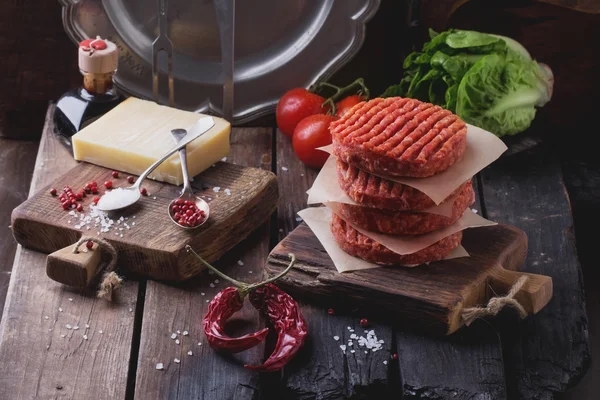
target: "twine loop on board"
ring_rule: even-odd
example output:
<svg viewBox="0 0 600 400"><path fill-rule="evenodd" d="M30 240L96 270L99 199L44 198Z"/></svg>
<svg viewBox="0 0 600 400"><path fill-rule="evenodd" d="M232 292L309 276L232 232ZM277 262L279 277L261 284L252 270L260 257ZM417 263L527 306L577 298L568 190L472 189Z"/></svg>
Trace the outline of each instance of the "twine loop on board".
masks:
<svg viewBox="0 0 600 400"><path fill-rule="evenodd" d="M466 325L469 326L475 319L487 316L495 316L506 306L511 306L517 310L521 319L526 318L528 314L524 307L513 297L516 295L526 282L528 278L527 276L521 276L513 285L508 293L504 296L494 297L489 300L486 307L474 307L463 309L462 316Z"/></svg>
<svg viewBox="0 0 600 400"><path fill-rule="evenodd" d="M104 269L104 273L97 292L97 297L107 299L108 301L112 301L112 295L114 290L121 286L123 279L114 270L117 264L117 252L113 245L112 245L106 240L96 237L90 237L82 236L75 245L73 249L73 253L77 254L81 245L90 241L96 243L98 247L106 251L110 254L110 260L108 264Z"/></svg>

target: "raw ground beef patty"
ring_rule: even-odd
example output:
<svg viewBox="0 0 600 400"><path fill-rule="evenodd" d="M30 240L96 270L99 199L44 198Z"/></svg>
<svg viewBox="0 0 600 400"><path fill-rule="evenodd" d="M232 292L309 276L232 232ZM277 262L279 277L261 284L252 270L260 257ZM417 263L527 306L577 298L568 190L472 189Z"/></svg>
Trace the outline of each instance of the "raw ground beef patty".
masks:
<svg viewBox="0 0 600 400"><path fill-rule="evenodd" d="M416 189L406 185L376 176L348 164L338 158L337 161L337 171L338 181L341 187L351 199L365 206L392 210L415 211L421 211L436 205L428 196ZM449 197L456 195L464 190L466 186L471 184L470 180L462 185L453 193Z"/></svg>
<svg viewBox="0 0 600 400"><path fill-rule="evenodd" d="M462 216L467 207L474 203L475 197L474 191L470 180L458 195L452 199L452 215L449 217L441 215L428 213L407 211L394 211L353 205L340 203L340 216L352 224L369 231L395 235L417 235L426 233L443 228L450 225Z"/></svg>
<svg viewBox="0 0 600 400"><path fill-rule="evenodd" d="M453 249L459 246L462 239L462 231L455 233L424 249L412 254L402 255L393 252L384 246L362 234L348 224L333 212L330 225L331 231L339 246L346 252L351 255L365 260L374 263L385 265L397 265L412 266L443 259L451 253Z"/></svg>
<svg viewBox="0 0 600 400"><path fill-rule="evenodd" d="M447 169L463 156L466 146L467 126L458 116L438 106L413 99L392 97L390 98L377 98L358 104L337 121L332 122L330 126L333 142L333 152L339 158L348 163L371 173L394 176L421 177L428 177Z"/></svg>

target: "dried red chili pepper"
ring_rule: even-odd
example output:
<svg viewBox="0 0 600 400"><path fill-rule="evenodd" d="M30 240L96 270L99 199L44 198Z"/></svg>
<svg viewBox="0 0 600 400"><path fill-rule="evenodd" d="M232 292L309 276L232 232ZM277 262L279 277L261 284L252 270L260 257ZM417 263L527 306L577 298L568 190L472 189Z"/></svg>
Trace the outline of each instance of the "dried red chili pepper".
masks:
<svg viewBox="0 0 600 400"><path fill-rule="evenodd" d="M205 261L187 244L186 249L208 268L220 277L233 283L235 287L229 287L223 290L215 296L209 305L209 310L203 320L204 331L210 346L219 350L223 349L233 352L243 351L255 346L265 339L269 328L237 338L232 338L224 333L223 327L226 320L243 306L243 299L250 293L250 300L254 307L268 315L275 327L279 336L275 351L262 366L245 366L248 368L263 371L273 371L282 367L291 359L302 346L307 332L306 323L301 314L298 305L291 297L271 283L288 273L295 263L295 256L290 254L290 263L284 271L276 276L255 284L248 284L229 277Z"/></svg>
<svg viewBox="0 0 600 400"><path fill-rule="evenodd" d="M273 324L278 334L278 339L274 351L262 365L256 366L245 365L246 368L261 372L267 372L279 370L289 362L303 345L307 334L308 334L307 325L301 313L297 302L289 295L273 284L268 284L251 292L249 298L253 306L267 315Z"/></svg>
<svg viewBox="0 0 600 400"><path fill-rule="evenodd" d="M219 350L227 350L233 353L244 351L257 345L265 339L268 333L268 327L254 333L235 338L228 336L224 331L224 325L227 319L243 307L243 301L235 287L228 287L216 295L209 305L208 311L203 320L203 328L206 335L208 344L212 347Z"/></svg>

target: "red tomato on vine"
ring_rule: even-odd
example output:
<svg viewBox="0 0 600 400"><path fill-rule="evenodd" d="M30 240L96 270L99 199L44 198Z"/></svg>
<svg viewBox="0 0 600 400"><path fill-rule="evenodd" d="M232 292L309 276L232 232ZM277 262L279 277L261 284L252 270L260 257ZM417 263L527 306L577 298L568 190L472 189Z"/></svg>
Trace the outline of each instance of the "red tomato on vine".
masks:
<svg viewBox="0 0 600 400"><path fill-rule="evenodd" d="M329 154L321 150L316 149L332 143L332 137L329 130L329 126L331 122L336 120L338 117L324 114L317 114L305 118L299 122L294 131L292 142L294 150L298 158L306 165L313 168L321 168L329 157Z"/></svg>
<svg viewBox="0 0 600 400"><path fill-rule="evenodd" d="M285 93L281 98L278 103L276 111L276 117L277 125L282 133L287 136L292 137L294 130L300 121L309 116L315 114L326 113L326 110L321 107L325 101L324 98L303 88L295 88Z"/></svg>
<svg viewBox="0 0 600 400"><path fill-rule="evenodd" d="M341 117L349 111L353 107L360 102L365 100L365 96L352 95L344 98L335 105L337 109L336 114L339 117Z"/></svg>

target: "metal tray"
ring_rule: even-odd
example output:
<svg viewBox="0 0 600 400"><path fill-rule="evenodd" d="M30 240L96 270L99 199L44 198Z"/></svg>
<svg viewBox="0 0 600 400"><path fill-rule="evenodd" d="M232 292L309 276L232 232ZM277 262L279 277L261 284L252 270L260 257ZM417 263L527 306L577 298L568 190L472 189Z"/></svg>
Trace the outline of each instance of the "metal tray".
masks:
<svg viewBox="0 0 600 400"><path fill-rule="evenodd" d="M362 44L365 32L365 23L379 7L380 0L238 0L236 6L235 59L235 99L233 123L241 124L273 111L279 97L292 87L307 87L314 82L327 79L356 53ZM120 50L119 66L114 82L123 93L152 100L152 43L158 32L156 0L60 0L63 6L63 24L68 35L75 42L98 35L115 42ZM174 78L175 108L221 114L223 74L221 68L219 33L212 0L170 0L168 10L168 32L174 48ZM160 71L159 100L165 105L168 99L166 55L162 52L159 58Z"/></svg>

